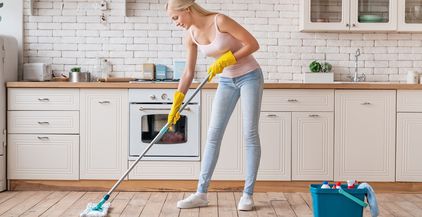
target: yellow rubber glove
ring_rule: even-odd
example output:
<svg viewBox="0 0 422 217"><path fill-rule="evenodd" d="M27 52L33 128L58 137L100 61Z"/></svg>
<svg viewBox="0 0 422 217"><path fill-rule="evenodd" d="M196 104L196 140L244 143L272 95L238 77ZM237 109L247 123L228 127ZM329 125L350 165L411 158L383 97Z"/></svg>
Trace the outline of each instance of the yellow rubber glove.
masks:
<svg viewBox="0 0 422 217"><path fill-rule="evenodd" d="M183 102L185 95L181 92L177 90L174 94L172 108L171 106L171 110L168 116L168 123L171 124L170 126L170 130L172 125L176 124L176 123L180 118L180 113L178 112Z"/></svg>
<svg viewBox="0 0 422 217"><path fill-rule="evenodd" d="M238 63L232 52L230 51L228 51L221 56L209 67L208 71L209 77L208 81L211 81L213 77L217 74L221 73L225 67Z"/></svg>

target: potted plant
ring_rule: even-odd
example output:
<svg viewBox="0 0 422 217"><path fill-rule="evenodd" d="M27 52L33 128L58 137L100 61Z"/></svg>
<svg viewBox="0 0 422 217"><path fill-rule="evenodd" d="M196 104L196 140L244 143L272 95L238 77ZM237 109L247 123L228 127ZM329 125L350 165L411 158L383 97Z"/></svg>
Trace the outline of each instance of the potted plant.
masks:
<svg viewBox="0 0 422 217"><path fill-rule="evenodd" d="M315 60L309 64L309 68L310 72L306 72L304 76L304 82L307 83L324 83L333 82L334 80L334 74L335 73L331 72L332 66L330 63L326 62L321 63Z"/></svg>

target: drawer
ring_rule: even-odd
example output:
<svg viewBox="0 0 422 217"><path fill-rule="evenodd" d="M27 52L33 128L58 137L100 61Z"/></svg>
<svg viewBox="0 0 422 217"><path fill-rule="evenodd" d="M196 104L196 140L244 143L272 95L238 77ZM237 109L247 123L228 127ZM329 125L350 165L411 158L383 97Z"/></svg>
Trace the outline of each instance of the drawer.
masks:
<svg viewBox="0 0 422 217"><path fill-rule="evenodd" d="M72 134L79 134L79 111L8 111L8 133L49 133Z"/></svg>
<svg viewBox="0 0 422 217"><path fill-rule="evenodd" d="M47 88L8 88L8 110L79 110L79 89L69 89Z"/></svg>
<svg viewBox="0 0 422 217"><path fill-rule="evenodd" d="M55 135L17 134L9 134L8 137L9 144L8 145L8 179L40 179L45 180L49 179L66 180L75 180L79 179L79 135Z"/></svg>
<svg viewBox="0 0 422 217"><path fill-rule="evenodd" d="M400 112L422 112L422 90L398 90L397 93L397 111Z"/></svg>
<svg viewBox="0 0 422 217"><path fill-rule="evenodd" d="M334 90L323 90L309 89L303 90L264 90L263 94L261 111L334 111Z"/></svg>
<svg viewBox="0 0 422 217"><path fill-rule="evenodd" d="M160 179L169 180L167 179L176 180L192 180L196 179L199 175L200 167L200 162L192 161L187 162L179 161L140 161L129 174L129 180L142 179ZM129 161L130 167L136 161Z"/></svg>

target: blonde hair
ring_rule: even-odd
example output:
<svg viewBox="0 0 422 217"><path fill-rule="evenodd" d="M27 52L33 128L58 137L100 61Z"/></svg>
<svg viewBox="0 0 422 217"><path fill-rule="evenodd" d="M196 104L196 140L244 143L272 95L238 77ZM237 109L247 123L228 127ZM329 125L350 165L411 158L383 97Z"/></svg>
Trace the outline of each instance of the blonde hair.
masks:
<svg viewBox="0 0 422 217"><path fill-rule="evenodd" d="M216 14L216 12L212 12L205 9L195 2L195 0L168 0L168 2L166 4L166 10L170 10L168 9L175 10L184 10L189 8L193 11L195 11L203 15L209 15Z"/></svg>

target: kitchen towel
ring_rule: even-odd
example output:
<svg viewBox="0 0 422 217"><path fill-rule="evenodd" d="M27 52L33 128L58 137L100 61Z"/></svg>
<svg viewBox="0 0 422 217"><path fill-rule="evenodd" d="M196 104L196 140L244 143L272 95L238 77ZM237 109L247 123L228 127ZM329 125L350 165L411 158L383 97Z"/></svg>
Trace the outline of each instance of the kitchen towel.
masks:
<svg viewBox="0 0 422 217"><path fill-rule="evenodd" d="M375 193L372 187L367 183L361 183L360 185L359 183L358 189L367 189L367 200L370 207L370 212L372 217L376 217L379 215L379 211L377 202Z"/></svg>

